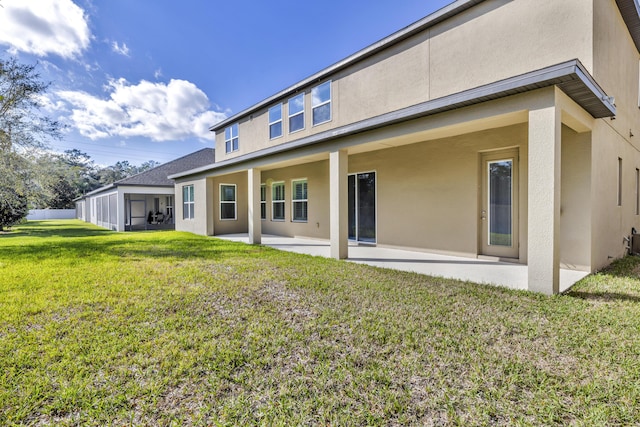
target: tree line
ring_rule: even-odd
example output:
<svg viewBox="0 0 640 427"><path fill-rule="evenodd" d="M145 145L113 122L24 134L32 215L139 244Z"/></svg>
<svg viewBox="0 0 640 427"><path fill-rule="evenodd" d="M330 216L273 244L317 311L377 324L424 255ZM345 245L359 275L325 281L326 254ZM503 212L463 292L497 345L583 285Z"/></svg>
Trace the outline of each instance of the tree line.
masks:
<svg viewBox="0 0 640 427"><path fill-rule="evenodd" d="M52 120L41 112L41 96L47 91L49 84L42 81L35 65L23 64L13 58L6 59L0 58L0 231L6 226L12 225L24 218L30 208L42 208L63 209L76 207L73 200L93 190L127 177L156 167L160 163L150 160L136 167L125 160L106 167L97 166L89 155L77 149L68 150L63 153L56 153L49 150L50 141L62 138L64 127L60 122Z"/></svg>

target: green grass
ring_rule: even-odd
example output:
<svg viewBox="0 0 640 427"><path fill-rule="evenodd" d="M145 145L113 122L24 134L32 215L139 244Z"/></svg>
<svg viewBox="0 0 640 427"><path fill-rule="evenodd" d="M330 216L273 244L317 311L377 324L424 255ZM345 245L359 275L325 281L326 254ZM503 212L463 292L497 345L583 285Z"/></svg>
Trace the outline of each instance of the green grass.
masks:
<svg viewBox="0 0 640 427"><path fill-rule="evenodd" d="M624 258L602 273L588 277L566 295L550 297L306 256L176 232L113 233L76 221L32 222L0 235L0 425L639 425L640 420L640 258Z"/></svg>

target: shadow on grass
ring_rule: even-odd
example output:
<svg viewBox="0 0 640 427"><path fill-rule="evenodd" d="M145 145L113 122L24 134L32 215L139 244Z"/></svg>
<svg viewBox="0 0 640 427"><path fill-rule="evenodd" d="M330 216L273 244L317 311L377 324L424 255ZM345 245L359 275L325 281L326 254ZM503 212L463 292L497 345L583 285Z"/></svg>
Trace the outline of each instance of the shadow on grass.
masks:
<svg viewBox="0 0 640 427"><path fill-rule="evenodd" d="M567 294L567 296L585 300L589 301L608 302L629 302L640 303L640 297L634 295L621 293L611 292L592 292L572 291Z"/></svg>
<svg viewBox="0 0 640 427"><path fill-rule="evenodd" d="M0 237L0 257L7 259L25 259L36 260L54 257L71 259L76 258L86 259L93 257L138 258L209 259L214 260L239 256L250 256L254 252L260 252L257 248L239 243L208 239L202 236L190 235L169 231L159 231L120 233L102 229L80 222L48 222L30 221L28 224L15 229L12 233ZM7 236L25 238L25 244L1 246L2 238Z"/></svg>

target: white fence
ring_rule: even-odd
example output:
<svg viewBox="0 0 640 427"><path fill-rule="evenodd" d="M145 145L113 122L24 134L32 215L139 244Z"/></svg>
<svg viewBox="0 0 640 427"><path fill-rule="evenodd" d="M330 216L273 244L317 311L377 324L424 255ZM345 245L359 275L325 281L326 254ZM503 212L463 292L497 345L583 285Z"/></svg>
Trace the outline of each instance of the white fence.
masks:
<svg viewBox="0 0 640 427"><path fill-rule="evenodd" d="M76 218L76 209L31 209L29 213L26 218L28 220L44 220L67 219L72 219Z"/></svg>

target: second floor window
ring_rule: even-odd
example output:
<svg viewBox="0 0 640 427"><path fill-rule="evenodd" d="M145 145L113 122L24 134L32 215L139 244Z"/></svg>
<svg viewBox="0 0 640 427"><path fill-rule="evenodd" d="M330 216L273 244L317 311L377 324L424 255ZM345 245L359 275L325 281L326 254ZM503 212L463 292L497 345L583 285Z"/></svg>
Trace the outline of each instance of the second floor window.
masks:
<svg viewBox="0 0 640 427"><path fill-rule="evenodd" d="M289 132L292 133L304 129L305 125L304 116L304 94L300 94L288 100L289 127Z"/></svg>
<svg viewBox="0 0 640 427"><path fill-rule="evenodd" d="M270 139L274 139L279 137L283 135L282 122L282 103L269 109L269 131Z"/></svg>
<svg viewBox="0 0 640 427"><path fill-rule="evenodd" d="M312 89L311 95L312 97L312 120L314 126L331 120L331 81L328 81Z"/></svg>
<svg viewBox="0 0 640 427"><path fill-rule="evenodd" d="M226 153L230 153L239 149L238 127L237 123L230 126L225 129L225 149Z"/></svg>

